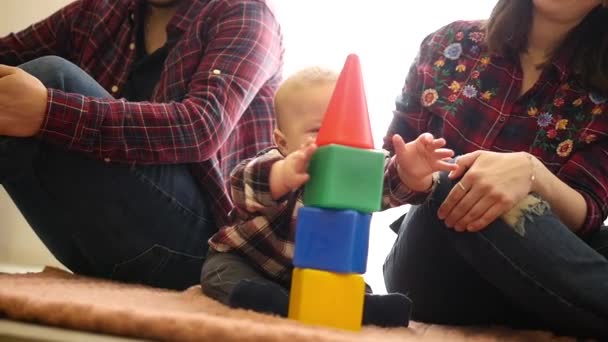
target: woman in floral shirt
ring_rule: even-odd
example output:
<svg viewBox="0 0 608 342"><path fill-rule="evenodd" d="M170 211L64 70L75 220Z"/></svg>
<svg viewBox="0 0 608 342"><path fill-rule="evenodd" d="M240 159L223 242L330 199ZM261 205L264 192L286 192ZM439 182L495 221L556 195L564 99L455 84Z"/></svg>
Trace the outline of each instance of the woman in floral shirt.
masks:
<svg viewBox="0 0 608 342"><path fill-rule="evenodd" d="M456 161L460 168L451 174L410 180L413 206L400 227L397 240L385 263L384 272L388 291L407 293L414 302L412 318L420 321L449 324L496 324L553 330L559 333L608 338L608 231L601 227L608 214L608 18L608 8L596 0L499 0L488 22L454 22L427 37L409 74L384 146L392 151L391 138L396 132L409 141L425 131L443 137L459 157Z"/></svg>

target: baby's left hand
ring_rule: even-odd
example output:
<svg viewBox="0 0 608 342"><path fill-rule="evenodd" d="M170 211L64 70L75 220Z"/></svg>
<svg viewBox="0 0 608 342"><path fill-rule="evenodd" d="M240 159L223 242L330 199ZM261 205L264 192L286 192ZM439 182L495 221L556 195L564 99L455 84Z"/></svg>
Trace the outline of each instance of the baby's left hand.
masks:
<svg viewBox="0 0 608 342"><path fill-rule="evenodd" d="M422 133L416 140L405 143L399 135L393 135L393 144L396 155L397 168L402 182L410 189L416 191L424 191L430 188L432 181L432 174L438 171L453 171L458 166L446 160L452 157L454 153L451 149L443 148L446 144L445 139L441 138L435 139L431 133Z"/></svg>

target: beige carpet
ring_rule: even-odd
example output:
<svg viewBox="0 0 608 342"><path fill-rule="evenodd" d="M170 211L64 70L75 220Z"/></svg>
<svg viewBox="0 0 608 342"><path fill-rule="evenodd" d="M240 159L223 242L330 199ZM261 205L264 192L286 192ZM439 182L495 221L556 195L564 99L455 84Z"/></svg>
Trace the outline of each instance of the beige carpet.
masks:
<svg viewBox="0 0 608 342"><path fill-rule="evenodd" d="M202 295L198 286L182 293L74 276L59 270L47 268L44 272L20 275L0 274L0 315L10 319L80 330L130 337L169 341L285 341L293 342L304 341L401 341L551 341L557 338L551 334L543 332L528 332L497 328L457 328L413 323L410 328L390 329L367 327L358 333L354 333L303 325L286 319L239 310L232 310Z"/></svg>

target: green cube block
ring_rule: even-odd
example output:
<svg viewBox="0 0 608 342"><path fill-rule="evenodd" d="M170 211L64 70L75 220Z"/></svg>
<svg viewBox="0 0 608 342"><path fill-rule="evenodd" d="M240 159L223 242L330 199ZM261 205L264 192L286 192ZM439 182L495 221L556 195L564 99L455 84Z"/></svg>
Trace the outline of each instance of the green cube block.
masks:
<svg viewBox="0 0 608 342"><path fill-rule="evenodd" d="M332 209L350 209L368 213L379 211L381 204L382 191L383 187L384 163L385 154L379 151L355 148L335 144L327 145L318 148L312 157L309 168L310 179L305 186L303 200L305 205L309 206Z"/></svg>

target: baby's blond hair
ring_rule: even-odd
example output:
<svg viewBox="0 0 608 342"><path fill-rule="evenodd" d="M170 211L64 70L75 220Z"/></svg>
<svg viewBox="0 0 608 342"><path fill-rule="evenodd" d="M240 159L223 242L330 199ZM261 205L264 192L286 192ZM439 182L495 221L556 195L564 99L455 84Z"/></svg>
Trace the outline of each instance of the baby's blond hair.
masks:
<svg viewBox="0 0 608 342"><path fill-rule="evenodd" d="M274 101L274 107L278 127L281 128L281 118L283 109L282 105L289 101L290 97L297 96L297 90L306 87L318 85L332 84L337 81L339 74L332 70L317 66L312 66L299 70L287 78L280 86L275 94Z"/></svg>

